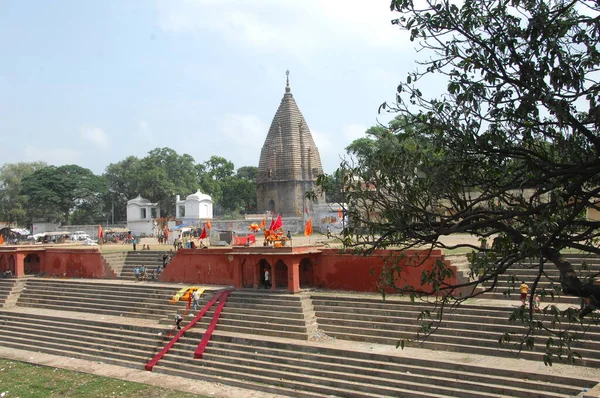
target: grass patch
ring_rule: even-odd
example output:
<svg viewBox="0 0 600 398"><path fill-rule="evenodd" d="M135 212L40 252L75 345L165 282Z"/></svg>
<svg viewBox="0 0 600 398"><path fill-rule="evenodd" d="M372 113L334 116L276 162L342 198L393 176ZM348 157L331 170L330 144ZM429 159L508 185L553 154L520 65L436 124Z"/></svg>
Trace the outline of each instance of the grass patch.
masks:
<svg viewBox="0 0 600 398"><path fill-rule="evenodd" d="M165 389L141 383L131 382L79 372L56 368L29 364L17 361L0 359L0 395L4 394L4 398L14 398L79 397L83 398L106 397L116 398L121 397L176 398L209 398L205 396Z"/></svg>

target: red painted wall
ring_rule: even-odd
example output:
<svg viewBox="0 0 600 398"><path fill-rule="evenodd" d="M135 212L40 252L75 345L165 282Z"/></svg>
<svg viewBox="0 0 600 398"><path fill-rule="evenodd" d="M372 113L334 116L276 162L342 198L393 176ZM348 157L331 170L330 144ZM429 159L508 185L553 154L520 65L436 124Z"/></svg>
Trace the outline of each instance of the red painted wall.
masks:
<svg viewBox="0 0 600 398"><path fill-rule="evenodd" d="M379 278L386 261L396 258L403 267L401 277L395 280L396 286L401 287L408 285L415 287L421 286L421 275L424 269L430 271L436 260L444 260L442 250L434 250L426 260L426 252L414 250L406 251L404 256L399 256L400 252L385 250L379 251L369 256L341 254L336 250L329 249L322 252L317 265L313 267L313 286L336 290L376 292ZM457 277L453 278L447 282L453 283ZM413 264L419 266L407 266Z"/></svg>
<svg viewBox="0 0 600 398"><path fill-rule="evenodd" d="M40 274L47 276L85 278L96 278L115 279L116 276L114 272L102 258L99 252L95 249L47 249L42 253L38 253L40 256Z"/></svg>
<svg viewBox="0 0 600 398"><path fill-rule="evenodd" d="M393 251L379 251L369 256L342 254L333 249L327 249L318 254L298 253L286 253L279 256L261 256L258 251L249 255L233 251L202 249L204 250L184 249L179 251L161 275L161 281L174 282L232 285L241 287L242 280L245 286L251 284L254 280L253 267L257 265L261 258L267 259L273 268L278 259L283 259L290 270L292 257L299 261L304 258L308 259L312 265L312 275L299 275L304 281L312 280L314 287L336 290L376 292L379 276L387 260L393 256L398 257L400 253ZM423 270L430 270L436 260L445 260L441 250L433 250L430 257L424 261L427 252L414 250L406 252L400 263L406 265L410 262L418 266L405 266L400 278L396 280L397 287L402 287L407 284L419 288ZM287 277L276 269L276 285L285 284ZM447 282L455 282L455 277ZM302 274L302 265L299 270Z"/></svg>
<svg viewBox="0 0 600 398"><path fill-rule="evenodd" d="M238 257L235 258L222 250L213 250L205 249L201 250L189 249L180 249L169 263L161 275L160 280L166 282L177 282L230 285L234 284L234 269L239 263Z"/></svg>

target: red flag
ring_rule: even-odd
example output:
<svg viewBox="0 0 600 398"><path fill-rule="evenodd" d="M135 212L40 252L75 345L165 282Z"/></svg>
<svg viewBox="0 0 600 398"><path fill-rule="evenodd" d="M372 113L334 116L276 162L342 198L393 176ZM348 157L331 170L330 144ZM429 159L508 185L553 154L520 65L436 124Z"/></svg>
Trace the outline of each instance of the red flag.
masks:
<svg viewBox="0 0 600 398"><path fill-rule="evenodd" d="M0 245L4 244L3 236L0 234Z"/></svg>
<svg viewBox="0 0 600 398"><path fill-rule="evenodd" d="M338 208L338 218L341 218L339 219L343 218L343 213L342 208Z"/></svg>
<svg viewBox="0 0 600 398"><path fill-rule="evenodd" d="M207 227L204 227L202 232L199 238L198 238L199 240L204 239L207 237L206 228Z"/></svg>
<svg viewBox="0 0 600 398"><path fill-rule="evenodd" d="M282 221L280 214L278 214L277 219L273 222L272 223L270 229L271 231L275 231L282 227L283 226Z"/></svg>
<svg viewBox="0 0 600 398"><path fill-rule="evenodd" d="M313 231L312 222L312 218L313 217L309 218L305 225L304 234L306 236L312 235Z"/></svg>
<svg viewBox="0 0 600 398"><path fill-rule="evenodd" d="M102 225L100 224L99 223L98 232L98 237L101 241L102 240L104 236L103 231Z"/></svg>
<svg viewBox="0 0 600 398"><path fill-rule="evenodd" d="M208 228L210 230L212 228L210 220L207 220L206 224L206 228Z"/></svg>
<svg viewBox="0 0 600 398"><path fill-rule="evenodd" d="M309 211L308 207L305 207L305 212L308 216L309 213Z"/></svg>

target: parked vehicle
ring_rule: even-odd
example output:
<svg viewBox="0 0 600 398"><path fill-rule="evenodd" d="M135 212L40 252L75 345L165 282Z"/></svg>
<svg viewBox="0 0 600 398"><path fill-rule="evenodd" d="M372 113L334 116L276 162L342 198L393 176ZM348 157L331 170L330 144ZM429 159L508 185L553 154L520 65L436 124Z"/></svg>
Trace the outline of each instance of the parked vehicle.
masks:
<svg viewBox="0 0 600 398"><path fill-rule="evenodd" d="M84 231L76 231L72 233L71 234L71 240L74 241L85 241L92 238Z"/></svg>

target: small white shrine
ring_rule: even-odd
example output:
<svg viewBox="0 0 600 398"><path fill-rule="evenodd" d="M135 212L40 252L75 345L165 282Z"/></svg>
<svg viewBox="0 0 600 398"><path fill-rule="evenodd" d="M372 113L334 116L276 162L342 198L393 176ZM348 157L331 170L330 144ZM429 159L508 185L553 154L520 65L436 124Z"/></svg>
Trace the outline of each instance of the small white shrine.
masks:
<svg viewBox="0 0 600 398"><path fill-rule="evenodd" d="M182 221L183 225L199 225L201 220L212 219L213 217L213 204L212 199L209 195L202 193L199 189L197 192L187 196L185 200L181 200L179 195L176 195L176 219Z"/></svg>
<svg viewBox="0 0 600 398"><path fill-rule="evenodd" d="M157 231L157 226L155 223L155 219L160 217L160 211L157 203L152 203L147 199L143 198L139 195L134 199L127 201L127 228L131 231L134 236L146 235L147 236L154 236Z"/></svg>

